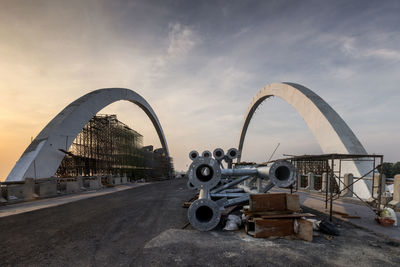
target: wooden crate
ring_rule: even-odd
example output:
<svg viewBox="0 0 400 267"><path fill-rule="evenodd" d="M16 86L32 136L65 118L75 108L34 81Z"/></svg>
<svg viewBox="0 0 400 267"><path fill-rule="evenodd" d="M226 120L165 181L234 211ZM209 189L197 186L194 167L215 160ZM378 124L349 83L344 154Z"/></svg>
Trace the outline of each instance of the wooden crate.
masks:
<svg viewBox="0 0 400 267"><path fill-rule="evenodd" d="M251 194L250 197L249 207L244 207L243 212L246 216L245 231L250 235L257 238L276 237L286 237L288 236L312 242L313 228L312 222L300 218L305 217L311 217L315 215L308 213L298 213L301 212L299 199L298 195L283 193L270 193L268 194Z"/></svg>
<svg viewBox="0 0 400 267"><path fill-rule="evenodd" d="M286 211L291 212L296 212L300 211L300 204L298 195L283 193L269 193L267 194L251 194L250 197L249 208L249 212L267 212L278 211L282 212Z"/></svg>
<svg viewBox="0 0 400 267"><path fill-rule="evenodd" d="M274 237L279 237L293 235L294 233L294 219L269 219L256 218L247 221L247 225L246 230L248 234L253 236L257 238Z"/></svg>
<svg viewBox="0 0 400 267"><path fill-rule="evenodd" d="M245 227L246 233L256 238L281 237L286 237L291 236L291 237L312 242L313 236L313 227L312 222L304 219L294 218L276 219L254 218L254 219L246 221ZM295 223L299 224L297 227L297 232L295 232Z"/></svg>

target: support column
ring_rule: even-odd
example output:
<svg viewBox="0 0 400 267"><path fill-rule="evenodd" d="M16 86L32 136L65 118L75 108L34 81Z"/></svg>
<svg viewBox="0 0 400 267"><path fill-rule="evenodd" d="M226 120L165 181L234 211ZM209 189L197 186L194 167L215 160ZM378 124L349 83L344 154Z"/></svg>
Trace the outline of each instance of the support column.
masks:
<svg viewBox="0 0 400 267"><path fill-rule="evenodd" d="M385 190L386 181L386 177L383 173L381 181L379 181L380 179L380 174L378 173L376 173L373 178L374 180L373 196L376 198L378 197L379 182L381 183L381 187L382 191L380 192L384 192Z"/></svg>
<svg viewBox="0 0 400 267"><path fill-rule="evenodd" d="M309 174L308 172L307 179L307 185L306 189L312 191L316 190L314 188L314 173L310 172Z"/></svg>
<svg viewBox="0 0 400 267"><path fill-rule="evenodd" d="M389 202L389 205L395 209L396 211L400 211L400 174L396 175L395 175L394 179L393 190L393 200Z"/></svg>
<svg viewBox="0 0 400 267"><path fill-rule="evenodd" d="M322 192L326 192L328 190L329 193L330 185L330 181L328 179L328 174L324 172L323 174L322 172L322 183L321 190ZM328 188L326 184L326 183L328 182Z"/></svg>
<svg viewBox="0 0 400 267"><path fill-rule="evenodd" d="M343 188L345 188L341 193L341 196L346 197L352 197L353 195L353 185L352 185L347 188L346 188L349 185L353 183L353 174L349 173L346 173L344 176L344 184Z"/></svg>

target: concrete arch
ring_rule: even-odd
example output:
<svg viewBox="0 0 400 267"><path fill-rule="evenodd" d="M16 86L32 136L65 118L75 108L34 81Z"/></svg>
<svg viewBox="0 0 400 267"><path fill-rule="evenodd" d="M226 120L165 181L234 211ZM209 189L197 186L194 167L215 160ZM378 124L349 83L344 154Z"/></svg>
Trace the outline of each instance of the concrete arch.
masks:
<svg viewBox="0 0 400 267"><path fill-rule="evenodd" d="M145 112L152 122L156 130L162 146L166 154L169 156L169 152L166 140L160 123L155 113L147 101L137 93L131 90L123 88L107 88L93 91L77 99L62 110L57 116L52 119L27 148L11 171L6 180L7 182L12 181L22 181L26 178L46 178L54 176L65 154L58 149L68 150L75 138L90 119L98 112L105 107L117 101L124 100L129 101L139 106Z"/></svg>
<svg viewBox="0 0 400 267"><path fill-rule="evenodd" d="M321 148L324 153L338 153L361 154L368 154L361 143L349 127L333 108L320 97L308 88L298 84L284 82L286 83L273 83L262 88L251 101L245 116L242 128L238 147L240 152L238 162L240 162L245 138L250 121L255 111L264 100L272 96L276 96L281 98L295 108L296 110L306 123L318 142ZM347 171L352 173L356 176L364 175L369 170L365 163L353 163L347 166ZM368 198L370 189L370 184L364 184L355 189L356 193Z"/></svg>

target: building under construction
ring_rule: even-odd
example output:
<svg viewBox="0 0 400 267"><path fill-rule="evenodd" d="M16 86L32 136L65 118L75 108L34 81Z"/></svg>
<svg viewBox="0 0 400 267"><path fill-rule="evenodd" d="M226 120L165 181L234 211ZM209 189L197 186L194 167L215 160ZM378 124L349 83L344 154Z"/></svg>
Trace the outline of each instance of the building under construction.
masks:
<svg viewBox="0 0 400 267"><path fill-rule="evenodd" d="M165 155L163 149L157 149L153 151L152 146L143 147L143 136L123 123L118 120L116 115L95 115L85 126L76 138L68 151L63 151L66 155L61 164L57 172L57 177L96 176L105 176L109 175L126 176L131 180L135 180L143 178L148 179L166 179L170 177L173 171L172 159Z"/></svg>

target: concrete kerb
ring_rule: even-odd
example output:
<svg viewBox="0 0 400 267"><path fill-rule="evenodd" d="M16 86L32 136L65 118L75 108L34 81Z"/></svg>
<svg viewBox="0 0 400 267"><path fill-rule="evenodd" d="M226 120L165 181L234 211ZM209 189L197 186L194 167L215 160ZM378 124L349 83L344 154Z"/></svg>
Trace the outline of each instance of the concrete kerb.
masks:
<svg viewBox="0 0 400 267"><path fill-rule="evenodd" d="M28 178L22 182L8 184L4 184L1 186L0 205L4 205L29 201L29 200L51 198L61 194L72 194L87 190L97 190L103 188L102 180L102 176L92 177L86 177L78 176L75 181L73 178L65 178L58 181L56 177L53 177L45 179L40 179L36 180L32 178ZM114 177L110 176L111 184L115 185L126 184L128 183L128 179L126 176L122 177Z"/></svg>
<svg viewBox="0 0 400 267"><path fill-rule="evenodd" d="M58 206L77 201L89 198L101 196L134 188L150 184L151 183L130 183L132 184L122 185L118 186L95 191L82 191L74 195L63 194L52 198L45 198L33 201L16 203L9 203L10 205L5 205L0 207L0 218L41 209L43 209Z"/></svg>

